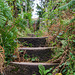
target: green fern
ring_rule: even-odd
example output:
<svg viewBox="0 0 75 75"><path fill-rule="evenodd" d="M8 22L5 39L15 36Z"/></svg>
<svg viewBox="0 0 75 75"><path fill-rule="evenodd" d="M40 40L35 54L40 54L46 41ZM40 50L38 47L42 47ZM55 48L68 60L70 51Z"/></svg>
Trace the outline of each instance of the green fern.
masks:
<svg viewBox="0 0 75 75"><path fill-rule="evenodd" d="M69 22L71 23L75 22L75 18L74 18Z"/></svg>
<svg viewBox="0 0 75 75"><path fill-rule="evenodd" d="M0 27L3 27L8 19L10 19L8 20L12 19L11 9L10 8L7 3L6 4L4 0L0 0Z"/></svg>
<svg viewBox="0 0 75 75"><path fill-rule="evenodd" d="M60 7L59 6L59 10L67 10L65 9L75 7L75 0L73 0L71 1L65 5L64 5Z"/></svg>

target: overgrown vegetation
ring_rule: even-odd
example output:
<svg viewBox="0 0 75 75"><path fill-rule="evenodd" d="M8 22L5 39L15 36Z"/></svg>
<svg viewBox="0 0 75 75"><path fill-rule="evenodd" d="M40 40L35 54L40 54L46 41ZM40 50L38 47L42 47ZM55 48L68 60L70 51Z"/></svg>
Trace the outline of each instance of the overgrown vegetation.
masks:
<svg viewBox="0 0 75 75"><path fill-rule="evenodd" d="M54 50L55 52L54 56L53 54L53 59L48 61L50 63L59 63L59 64L54 70L50 69L49 70L45 70L44 66L39 65L39 71L41 75L75 75L75 64L74 62L75 58L74 54L75 54L75 36L75 0L48 0L50 1L46 1L44 6L44 3L43 3L41 8L39 5L36 7L42 11L38 11L39 17L38 23L39 27L37 28L40 30L36 31L35 30L35 35L37 35L37 37L42 35L45 36L49 36L48 44L53 47L57 47L58 48ZM31 18L32 16L32 10L31 6L32 2L29 0L25 0L26 2L27 4L27 8L25 9L22 3L24 0L4 0L0 0L0 42L1 50L4 50L5 52L5 62L6 60L9 64L10 61L13 61L14 57L13 56L16 50L17 46L17 37L22 36L26 36L26 34L34 32L33 26L34 22ZM32 58L30 60L34 61L38 58ZM0 56L2 59L2 55L0 52ZM48 73L48 72L52 70L52 73ZM41 17L42 19L42 20L40 19ZM26 55L25 58L27 57ZM1 66L2 68L2 65ZM2 71L1 72L2 74Z"/></svg>
<svg viewBox="0 0 75 75"><path fill-rule="evenodd" d="M75 43L75 39L74 41L75 37L75 17L74 19L75 14L74 11L75 13L75 8L74 8L75 6L74 7L75 2L74 0L68 0L70 1L64 0L65 1L61 0L63 1L57 0L59 1L54 1L50 0L48 3L47 10L48 11L43 14L44 20L46 23L48 31L49 36L50 36L49 38L50 42L49 42L51 46L55 46L58 48L56 49L55 50L55 54L53 55L53 59L48 61L48 62L53 63L60 63L59 66L58 66L53 70L52 74L55 75L57 73L62 73L64 75L74 75L75 73L74 66L75 66L74 62L75 58L74 53L75 55L74 51L75 47L74 49Z"/></svg>

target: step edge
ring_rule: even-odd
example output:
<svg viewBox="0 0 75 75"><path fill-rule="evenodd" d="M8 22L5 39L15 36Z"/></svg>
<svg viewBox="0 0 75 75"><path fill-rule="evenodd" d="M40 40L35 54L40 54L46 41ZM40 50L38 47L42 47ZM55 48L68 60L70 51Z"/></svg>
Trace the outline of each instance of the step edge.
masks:
<svg viewBox="0 0 75 75"><path fill-rule="evenodd" d="M9 64L21 65L27 65L34 66L37 65L35 66L41 65L45 65L43 66L48 65L52 65L50 66L55 65L59 65L59 63L39 63L27 62L12 62Z"/></svg>
<svg viewBox="0 0 75 75"><path fill-rule="evenodd" d="M35 39L33 38L37 39L40 38L38 39L42 38L40 39L45 38L49 38L47 37L18 37L19 40L20 38L27 39Z"/></svg>
<svg viewBox="0 0 75 75"><path fill-rule="evenodd" d="M57 47L19 47L18 50L42 50L51 49L55 49Z"/></svg>

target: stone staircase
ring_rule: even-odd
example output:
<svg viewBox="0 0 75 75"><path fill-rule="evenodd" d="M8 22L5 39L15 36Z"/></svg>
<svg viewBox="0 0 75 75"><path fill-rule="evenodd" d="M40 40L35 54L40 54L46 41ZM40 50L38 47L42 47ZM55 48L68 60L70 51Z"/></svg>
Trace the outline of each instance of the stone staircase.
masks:
<svg viewBox="0 0 75 75"><path fill-rule="evenodd" d="M24 38L18 38L18 40L22 43L24 44L23 45L25 46L18 48L19 54L20 52L21 60L23 62L11 62L9 66L8 65L5 71L5 75L34 75L32 74L40 75L39 72L38 65L40 65L40 64L44 66L45 66L46 69L48 69L52 67L55 67L59 65L58 63L47 63L48 60L51 59L51 54L53 53L53 49L55 48L51 47L47 47L46 42L47 37L30 37L26 38L22 37ZM24 53L27 55L26 58L33 58L37 57L38 59L39 60L30 61L26 61L26 62L22 60ZM30 43L32 46L32 47L29 45ZM23 43L28 43L26 44Z"/></svg>

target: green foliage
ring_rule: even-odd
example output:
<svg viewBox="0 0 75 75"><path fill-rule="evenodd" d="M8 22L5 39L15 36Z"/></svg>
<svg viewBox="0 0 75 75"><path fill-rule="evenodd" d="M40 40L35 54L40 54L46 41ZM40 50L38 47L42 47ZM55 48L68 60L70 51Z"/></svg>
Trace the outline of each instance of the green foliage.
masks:
<svg viewBox="0 0 75 75"><path fill-rule="evenodd" d="M12 19L11 9L6 2L5 4L5 1L1 0L0 0L0 29L2 26L3 28L5 24L8 19L10 19L8 20Z"/></svg>
<svg viewBox="0 0 75 75"><path fill-rule="evenodd" d="M32 47L32 43L29 43L28 45L27 41L26 41L22 43L23 46Z"/></svg>
<svg viewBox="0 0 75 75"><path fill-rule="evenodd" d="M35 75L37 74L33 74L31 75Z"/></svg>
<svg viewBox="0 0 75 75"><path fill-rule="evenodd" d="M75 61L74 57L75 59L74 52L73 54L75 47L74 49L75 43L75 39L74 41L75 36L74 35L75 29L75 25L72 23L75 23L75 21L74 14L75 16L74 12L75 4L75 0L62 0L54 1L50 0L47 4L49 5L45 8L47 8L47 12L44 12L43 15L43 21L45 21L47 28L49 28L54 24L55 24L59 23L62 28L58 30L57 31L61 30L59 31L62 31L58 33L60 34L56 34L57 38L49 43L51 43L51 46L56 46L57 44L57 43L61 42L62 44L61 48L59 48L55 49L55 54L52 56L55 57L54 60L59 59L57 58L61 57L64 52L66 47L68 47L69 50L67 56L66 55L66 60L63 61L67 61L66 64L67 65L63 70L62 66L63 67L65 64L66 63L62 63L59 67L60 67L62 68L59 68L61 73L64 75L74 75L75 74L74 71L75 71L74 68L75 68L74 65L75 67L74 61L75 63L74 59ZM69 18L68 20L68 16L70 16L65 14L67 14L66 12L69 12L73 18L71 19ZM43 75L44 75L41 69L40 74ZM65 39L63 40L59 40L59 38L61 39ZM67 30L67 32L63 32L66 30ZM56 31L55 31L53 33L54 35ZM43 67L43 72L45 70ZM66 15L66 16L67 17L63 17L65 15ZM64 11L64 15L63 15L62 11L63 13ZM59 19L60 23L58 21ZM61 70L62 69L62 72Z"/></svg>
<svg viewBox="0 0 75 75"><path fill-rule="evenodd" d="M10 62L11 61L12 61L13 54L15 50L16 47L17 49L17 35L22 35L20 36L24 35L21 33L31 33L31 31L27 26L27 18L29 21L29 26L30 28L33 23L32 22L31 15L32 17L31 12L31 8L30 3L29 1L31 0L0 0L0 36L1 34L0 41L0 45L4 48L5 52L5 57L6 61ZM74 4L75 6L75 0L60 0L56 1L54 0L50 0L50 1L45 3L45 7L43 4L43 8L42 8L38 6L38 9L40 9L40 11L38 11L40 17L44 18L43 22L44 20L46 24L47 25L43 27L45 28L34 33L37 35L37 38L39 34L39 36L43 35L43 32L46 32L44 30L48 29L52 26L52 24L58 23L56 21L56 19L59 19L60 23L60 25L61 25L65 26L64 30L71 22L72 24L75 20L75 18L74 18L70 20L71 19L67 20L69 19L64 20L61 18L62 14L61 15L62 11L72 10L70 11L73 12L75 11ZM57 55L54 57L59 58L61 56L64 51L65 47L68 46L69 50L68 54L66 59L67 59L66 65L65 69L62 70L62 74L66 75L75 74L75 69L74 71L75 66L74 62L75 58L74 54L72 52L74 51L75 41L74 39L75 35L73 34L71 34L75 31L75 27L74 25L70 25L66 33L62 32L57 35L58 37L63 38L65 39L63 40L61 40L62 46L62 48L58 49L58 48L54 51L57 52ZM41 65L37 66L39 67L39 73L42 75L51 75L53 74L49 73L52 69L50 68L49 70L45 70L45 67ZM23 7L22 5L23 1L27 2L27 11L23 12L24 10L22 12L22 7ZM14 9L15 5L17 7L16 10L19 9L19 11L17 13L18 17L15 18L13 17L15 10L14 11L15 7ZM58 43L53 41L51 42L53 47L55 45ZM38 58L35 57L30 60L34 61ZM66 63L63 63L63 64L58 67L60 67L64 65ZM24 58L27 59L27 55L25 55ZM32 46L32 44L29 44L30 45L28 46ZM15 1L15 4L12 3ZM23 44L27 44L28 45L26 42ZM47 10L47 12L44 11ZM55 33L54 31L53 35ZM49 20L49 24L48 22Z"/></svg>
<svg viewBox="0 0 75 75"><path fill-rule="evenodd" d="M31 33L30 29L27 28L27 20L26 19L30 20L29 21L29 24L31 24L31 15L32 17L31 13L31 12L26 13L28 12L24 13L21 12L21 14L16 13L18 14L16 15L20 15L18 17L14 18L13 15L15 14L13 14L15 10L14 9L15 6L17 7L16 10L19 8L20 11L22 7L23 0L16 0L15 4L16 5L13 4L14 0L7 0L7 2L3 0L0 0L0 36L1 34L0 40L0 44L3 48L4 46L5 53L6 59L5 57L6 61L10 62L8 61L12 61L13 55L14 52L17 47L17 35L20 35L20 32L23 32L23 34L26 30L26 34L29 33Z"/></svg>
<svg viewBox="0 0 75 75"><path fill-rule="evenodd" d="M28 56L26 53L24 56L25 59L29 59L27 58Z"/></svg>
<svg viewBox="0 0 75 75"><path fill-rule="evenodd" d="M18 31L15 25L12 29L12 25L10 25L8 24L8 20L12 20L13 16L12 18L11 10L7 3L5 1L1 0L0 1L0 32L1 36L0 45L2 45L4 48L5 52L6 60L9 60L10 61L14 51L17 46L16 43L16 39L14 38L17 38L17 31Z"/></svg>
<svg viewBox="0 0 75 75"><path fill-rule="evenodd" d="M49 72L53 69L51 68L47 70L44 69L46 68L42 65L40 65L38 66L40 75L53 75L50 73Z"/></svg>
<svg viewBox="0 0 75 75"><path fill-rule="evenodd" d="M75 22L75 18L74 18L69 22L71 23Z"/></svg>
<svg viewBox="0 0 75 75"><path fill-rule="evenodd" d="M25 29L25 27L27 24L27 23L26 19L22 18L22 15L24 14L19 14L19 16L15 19L15 23L14 23L18 28Z"/></svg>
<svg viewBox="0 0 75 75"><path fill-rule="evenodd" d="M34 33L37 37L40 37L44 35L44 30L39 30Z"/></svg>
<svg viewBox="0 0 75 75"><path fill-rule="evenodd" d="M44 8L43 8L37 4L37 9L40 11L37 11L37 12L39 16L39 18L40 18L44 17L42 15L44 12Z"/></svg>
<svg viewBox="0 0 75 75"><path fill-rule="evenodd" d="M67 8L71 8L75 7L74 4L75 6L75 0L71 0L71 1L63 6L59 7L59 10L66 10Z"/></svg>

